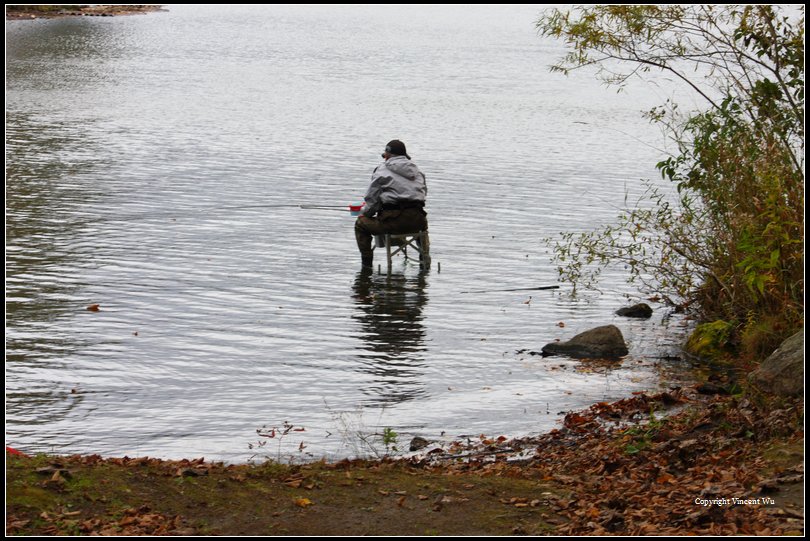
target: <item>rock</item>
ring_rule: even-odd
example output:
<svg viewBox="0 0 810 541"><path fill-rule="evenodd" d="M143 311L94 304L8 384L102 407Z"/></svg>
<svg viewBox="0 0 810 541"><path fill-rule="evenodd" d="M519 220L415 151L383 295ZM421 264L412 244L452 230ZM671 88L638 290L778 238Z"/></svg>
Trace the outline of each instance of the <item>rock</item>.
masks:
<svg viewBox="0 0 810 541"><path fill-rule="evenodd" d="M803 363L804 331L802 330L787 339L761 364L759 368L749 375L749 382L762 391L771 394L796 397L803 395Z"/></svg>
<svg viewBox="0 0 810 541"><path fill-rule="evenodd" d="M615 325L606 325L589 330L575 336L567 342L555 342L545 345L542 349L543 356L556 355L566 355L574 357L595 358L617 358L628 354L628 350L620 330Z"/></svg>
<svg viewBox="0 0 810 541"><path fill-rule="evenodd" d="M723 361L728 359L733 353L733 349L730 344L732 335L734 331L734 324L721 320L717 320L711 322L700 324L692 331L684 347L684 352L695 357L700 361L704 362L711 361Z"/></svg>
<svg viewBox="0 0 810 541"><path fill-rule="evenodd" d="M410 452L421 450L429 445L429 441L422 437L416 436L411 440L409 448Z"/></svg>
<svg viewBox="0 0 810 541"><path fill-rule="evenodd" d="M706 382L696 387L696 391L701 394L710 395L724 395L729 394L725 388L710 382Z"/></svg>
<svg viewBox="0 0 810 541"><path fill-rule="evenodd" d="M652 308L645 303L639 303L632 306L619 309L616 313L617 315L634 318L649 318L652 316L653 312Z"/></svg>

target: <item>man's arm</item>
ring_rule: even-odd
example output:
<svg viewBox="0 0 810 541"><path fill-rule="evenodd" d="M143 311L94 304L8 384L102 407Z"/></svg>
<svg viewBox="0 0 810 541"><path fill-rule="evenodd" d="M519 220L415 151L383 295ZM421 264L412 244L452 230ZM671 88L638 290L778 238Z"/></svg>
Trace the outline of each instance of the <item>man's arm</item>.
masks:
<svg viewBox="0 0 810 541"><path fill-rule="evenodd" d="M380 179L376 178L371 183L364 197L365 203L360 212L360 215L369 217L373 217L382 207L381 196L382 189Z"/></svg>

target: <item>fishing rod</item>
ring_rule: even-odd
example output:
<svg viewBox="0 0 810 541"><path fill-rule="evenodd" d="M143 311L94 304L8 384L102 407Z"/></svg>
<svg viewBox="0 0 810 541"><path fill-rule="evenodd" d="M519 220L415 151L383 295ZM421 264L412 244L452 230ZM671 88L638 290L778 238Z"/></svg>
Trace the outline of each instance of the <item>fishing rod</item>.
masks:
<svg viewBox="0 0 810 541"><path fill-rule="evenodd" d="M482 293L503 292L535 291L540 290L548 290L559 289L560 285L553 285L551 286L543 286L531 288L519 288L509 289L487 290L465 291L460 292L466 294Z"/></svg>
<svg viewBox="0 0 810 541"><path fill-rule="evenodd" d="M264 204L262 205L226 206L227 207L214 207L194 209L188 209L191 210L210 211L225 210L234 210L260 208L298 208L306 210L336 210L350 212L351 210L348 205L332 205L310 204Z"/></svg>
<svg viewBox="0 0 810 541"><path fill-rule="evenodd" d="M229 211L247 209L276 208L294 208L306 210L321 210L345 212L353 212L348 205L291 204L266 204L231 206L189 207L158 211L150 211L126 215L100 215L89 219L63 220L57 222L62 225L81 226L98 223L117 222L128 222L153 219L166 219L191 215L198 212L205 212L212 213L220 211Z"/></svg>
<svg viewBox="0 0 810 541"><path fill-rule="evenodd" d="M284 208L310 210L325 210L346 212L350 212L348 205L344 205L286 204L261 204L259 205L223 206L211 207L197 207L177 208L170 211L156 211L140 213L126 216L108 216L97 218L93 220L78 220L72 223L86 223L120 221L128 221L157 218L181 216L200 212L213 213L221 211L230 211L247 209L278 208Z"/></svg>
<svg viewBox="0 0 810 541"><path fill-rule="evenodd" d="M344 212L350 212L351 210L348 205L332 205L310 204L267 204L263 205L250 205L238 206L216 207L211 208L189 209L190 210L210 211L223 210L233 210L259 208L298 208L306 210L336 210Z"/></svg>
<svg viewBox="0 0 810 541"><path fill-rule="evenodd" d="M324 210L344 212L351 212L351 209L346 205L298 205L300 209L309 210Z"/></svg>
<svg viewBox="0 0 810 541"><path fill-rule="evenodd" d="M294 208L299 207L302 205L290 204L264 204L262 205L252 205L236 206L214 207L205 207L197 209L188 209L191 210L199 210L203 211L212 210L233 210L255 208Z"/></svg>

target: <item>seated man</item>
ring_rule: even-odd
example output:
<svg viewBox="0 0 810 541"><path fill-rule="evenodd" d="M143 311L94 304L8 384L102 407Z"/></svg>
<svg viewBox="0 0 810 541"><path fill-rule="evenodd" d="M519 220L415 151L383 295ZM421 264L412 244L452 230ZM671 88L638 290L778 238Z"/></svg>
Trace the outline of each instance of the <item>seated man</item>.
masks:
<svg viewBox="0 0 810 541"><path fill-rule="evenodd" d="M372 267L373 260L372 239L374 235L413 233L427 229L428 224L424 207L427 190L425 177L408 155L404 143L398 140L393 140L388 143L382 156L386 161L377 167L372 174L372 181L365 196L365 203L355 224L355 233L363 267Z"/></svg>

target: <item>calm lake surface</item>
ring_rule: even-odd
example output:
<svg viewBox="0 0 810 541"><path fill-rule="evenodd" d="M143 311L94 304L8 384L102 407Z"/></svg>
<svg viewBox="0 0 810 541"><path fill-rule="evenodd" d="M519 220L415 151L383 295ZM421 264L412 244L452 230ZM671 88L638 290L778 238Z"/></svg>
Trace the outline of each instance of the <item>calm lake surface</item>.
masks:
<svg viewBox="0 0 810 541"><path fill-rule="evenodd" d="M678 322L663 323L660 306L652 320L637 322L613 315L634 292L616 271L605 276L601 294L570 299L570 285L555 291L491 291L556 284L557 276L541 238L611 222L626 199L642 193L641 178L658 178L660 135L639 113L664 100L649 87L638 85L619 95L586 73L563 77L546 69L563 51L560 44L538 37L532 24L542 7L226 7L185 5L143 16L6 21L6 443L25 451L180 458L202 456L239 463L255 458L346 457L386 450L378 434L391 427L403 447L414 434L445 442L465 435L518 436L554 429L563 412L664 385L677 366L660 359L676 348ZM427 273L400 258L389 275L361 276L351 216L342 209L301 209L299 205L347 205L360 201L387 140L401 138L428 179L433 266ZM632 353L611 367L527 354L547 343L609 322L621 327Z"/></svg>

